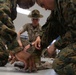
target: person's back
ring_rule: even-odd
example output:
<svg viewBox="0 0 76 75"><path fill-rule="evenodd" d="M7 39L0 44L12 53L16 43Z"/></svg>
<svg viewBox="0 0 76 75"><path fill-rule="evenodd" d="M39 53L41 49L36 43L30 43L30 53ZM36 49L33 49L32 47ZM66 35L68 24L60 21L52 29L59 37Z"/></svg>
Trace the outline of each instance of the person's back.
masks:
<svg viewBox="0 0 76 75"><path fill-rule="evenodd" d="M35 2L31 0L30 0L29 1L31 1L31 6L29 3L28 0L5 0L0 0L0 54L1 52L0 57L1 60L0 61L0 66L3 66L7 63L8 59L8 54L9 56L8 50L7 52L5 46L6 44L9 50L13 50L15 48L19 46L16 40L16 38L17 34L16 34L14 25L13 24L13 20L16 18L17 14L17 10L16 12L17 3L20 7L21 6L24 8L25 7L28 8L30 7L34 5ZM27 7L27 3L28 3L29 7L28 7ZM15 45L11 45L11 43L13 44ZM24 2L26 1L26 3Z"/></svg>
<svg viewBox="0 0 76 75"><path fill-rule="evenodd" d="M57 16L55 17L57 17L57 21L56 21L53 19L52 23L54 20L56 24L58 22L61 24L58 24L64 28L60 30L62 31L60 32L65 31L61 34L60 35L60 39L50 46L48 50L48 54L49 52L51 56L56 50L57 49L61 50L60 51L58 55L55 59L53 63L53 67L56 72L60 75L76 75L76 63L75 65L76 59L76 41L75 43L76 39L75 40L76 36L76 9L75 5L76 6L74 2L73 4L73 0L47 0L47 3L46 0L36 0L38 4L42 7L46 9L52 10L56 11L54 12ZM39 36L37 40L36 39L36 44L38 44L40 40ZM35 47L38 48L38 46ZM52 36L51 37L52 39Z"/></svg>

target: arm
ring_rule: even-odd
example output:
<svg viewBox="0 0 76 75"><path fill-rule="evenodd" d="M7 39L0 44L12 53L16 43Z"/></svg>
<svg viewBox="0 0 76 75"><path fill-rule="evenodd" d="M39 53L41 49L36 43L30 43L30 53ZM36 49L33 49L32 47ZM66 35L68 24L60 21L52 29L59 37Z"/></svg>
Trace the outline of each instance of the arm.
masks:
<svg viewBox="0 0 76 75"><path fill-rule="evenodd" d="M69 2L67 1L67 2L65 2L64 1L60 4L61 5L61 9L63 9L63 11L60 12L60 13L62 12L63 17L62 20L66 20L64 21L63 26L65 26L66 32L64 35L63 34L59 41L59 40L55 43L55 45L59 49L66 47L68 44L70 44L71 42L76 41L74 39L76 37L76 10L75 10L76 6L72 2L69 1ZM63 2L64 2L64 3ZM66 25L66 26L65 25Z"/></svg>
<svg viewBox="0 0 76 75"><path fill-rule="evenodd" d="M59 22L57 22L56 15L55 16L53 10L52 12L47 19L46 23L42 26L42 31L41 31L39 36L38 36L36 40L35 46L38 50L40 47L43 49L47 47L50 43L51 42L60 35L58 34L61 30L61 28ZM41 47L40 45L41 42ZM57 26L57 27L56 28L56 26Z"/></svg>
<svg viewBox="0 0 76 75"><path fill-rule="evenodd" d="M36 39L35 43L34 41L35 48L40 49L41 47L41 43L40 45L41 41L40 37L39 35Z"/></svg>
<svg viewBox="0 0 76 75"><path fill-rule="evenodd" d="M64 26L66 24L65 30L66 29L66 33L61 36L60 39L57 41L48 48L48 53L50 53L52 55L56 49L56 48L61 49L67 46L67 45L70 44L71 42L74 42L74 39L76 37L76 10L75 10L75 6L72 3L67 3L67 2L63 3L64 1L60 4L61 5L61 7L64 10L62 11L63 14L62 14L63 15L63 21L65 19L65 22L63 23ZM64 23L66 23L64 24ZM61 13L61 12L60 13ZM64 13L63 12L64 12Z"/></svg>
<svg viewBox="0 0 76 75"><path fill-rule="evenodd" d="M19 44L20 47L23 47L20 37L23 32L24 32L23 29L23 27L17 34L17 40Z"/></svg>
<svg viewBox="0 0 76 75"><path fill-rule="evenodd" d="M20 47L23 47L20 37L20 35L26 31L28 31L28 24L27 24L23 25L23 26L19 31L17 34L17 40L19 44Z"/></svg>
<svg viewBox="0 0 76 75"><path fill-rule="evenodd" d="M27 51L30 47L34 46L35 42L36 41L34 41L30 43L24 47L24 51Z"/></svg>

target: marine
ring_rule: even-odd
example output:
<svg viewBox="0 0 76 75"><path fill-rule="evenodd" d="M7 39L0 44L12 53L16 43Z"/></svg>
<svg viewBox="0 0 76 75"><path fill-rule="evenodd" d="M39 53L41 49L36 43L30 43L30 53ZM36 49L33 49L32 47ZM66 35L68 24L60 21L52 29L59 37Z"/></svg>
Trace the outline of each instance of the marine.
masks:
<svg viewBox="0 0 76 75"><path fill-rule="evenodd" d="M25 8L25 9L33 6L35 2L33 1L35 0L0 0L0 66L5 66L8 61L9 53L9 51L13 51L13 53L15 53L21 51L21 49L18 44L16 40L17 35L15 31L15 26L14 28L13 20L17 17L17 13L16 8L18 3L19 7ZM7 45L7 49L6 47Z"/></svg>
<svg viewBox="0 0 76 75"><path fill-rule="evenodd" d="M48 22L45 24L48 26L44 26L43 30L45 31L44 34L43 33L44 37L46 34L45 35L46 29L47 27L49 31L48 31L47 35L47 40L46 38L46 37L43 38L42 34L41 36L41 40L40 37L38 37L35 43L36 48L39 49L40 47L39 40L41 43L41 47L44 47L45 40L42 40L45 39L46 39L46 40L48 43L48 45L50 41L51 43L51 38L53 41L55 37L60 36L60 39L50 46L48 50L47 50L50 55L51 55L57 50L55 49L59 49L60 51L56 58L55 59L53 63L53 68L58 75L76 75L76 6L75 2L72 1L74 0L47 0L47 2L46 4L46 0L36 0L36 1L40 7L41 6L43 8L47 9L52 10L51 16L48 24ZM56 29L57 27L58 27L58 23L60 28L59 29ZM54 34L53 32L54 30L55 29L57 30L55 30ZM53 25L55 25L54 27L53 29ZM51 24L50 22L51 20ZM51 30L52 30L53 30L52 32ZM50 30L51 32L50 34ZM56 35L58 36L55 36Z"/></svg>

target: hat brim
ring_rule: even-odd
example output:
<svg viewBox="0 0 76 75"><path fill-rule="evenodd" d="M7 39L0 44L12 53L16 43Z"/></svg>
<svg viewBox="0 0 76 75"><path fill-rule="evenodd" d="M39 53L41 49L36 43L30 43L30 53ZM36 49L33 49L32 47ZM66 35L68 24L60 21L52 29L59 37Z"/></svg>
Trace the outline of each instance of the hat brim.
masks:
<svg viewBox="0 0 76 75"><path fill-rule="evenodd" d="M41 15L37 16L28 15L28 17L33 18L42 18L44 16L40 14Z"/></svg>

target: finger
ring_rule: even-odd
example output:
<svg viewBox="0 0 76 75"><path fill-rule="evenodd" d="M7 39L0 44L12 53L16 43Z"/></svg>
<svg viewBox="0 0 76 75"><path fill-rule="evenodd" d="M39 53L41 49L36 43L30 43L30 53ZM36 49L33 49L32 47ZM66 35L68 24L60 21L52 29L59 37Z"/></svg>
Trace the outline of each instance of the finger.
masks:
<svg viewBox="0 0 76 75"><path fill-rule="evenodd" d="M39 48L37 46L37 42L35 42L35 48Z"/></svg>
<svg viewBox="0 0 76 75"><path fill-rule="evenodd" d="M16 60L16 58L14 56L10 63L13 64Z"/></svg>
<svg viewBox="0 0 76 75"><path fill-rule="evenodd" d="M40 43L39 41L38 45L39 49L41 47Z"/></svg>
<svg viewBox="0 0 76 75"><path fill-rule="evenodd" d="M40 42L38 42L37 45L37 49L40 50L41 48Z"/></svg>

